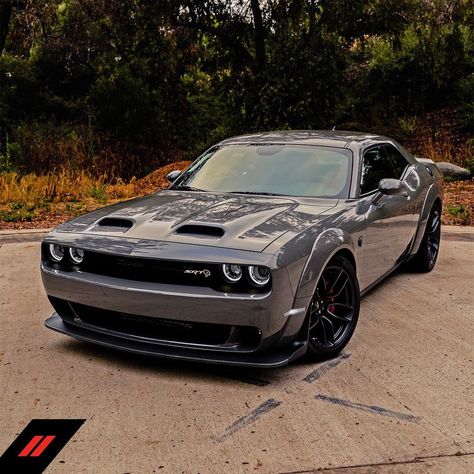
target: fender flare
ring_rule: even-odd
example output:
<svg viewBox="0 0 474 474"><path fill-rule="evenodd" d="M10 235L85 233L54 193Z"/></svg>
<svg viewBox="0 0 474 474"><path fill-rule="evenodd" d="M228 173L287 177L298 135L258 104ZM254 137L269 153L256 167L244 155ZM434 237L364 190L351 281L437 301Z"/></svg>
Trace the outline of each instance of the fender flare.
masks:
<svg viewBox="0 0 474 474"><path fill-rule="evenodd" d="M325 267L335 254L342 250L346 250L350 252L355 262L353 239L351 236L340 229L335 228L331 228L322 232L317 238L314 243L310 254L303 269L298 285L293 304L293 308L290 312L283 336L283 338L289 340L294 339L295 335L302 329L304 329L304 323L307 313L307 309L314 294L318 282Z"/></svg>
<svg viewBox="0 0 474 474"><path fill-rule="evenodd" d="M318 281L323 271L327 264L336 253L342 250L348 250L352 255L355 261L353 249L354 247L352 237L340 229L334 228L326 230L319 235L314 244L310 254L303 269L297 289L295 300L307 297L312 298Z"/></svg>
<svg viewBox="0 0 474 474"><path fill-rule="evenodd" d="M438 198L442 200L438 182L436 181L431 184L425 197L418 221L416 233L414 238L412 247L410 251L410 255L413 255L417 253L424 235L429 216L430 213L436 199Z"/></svg>

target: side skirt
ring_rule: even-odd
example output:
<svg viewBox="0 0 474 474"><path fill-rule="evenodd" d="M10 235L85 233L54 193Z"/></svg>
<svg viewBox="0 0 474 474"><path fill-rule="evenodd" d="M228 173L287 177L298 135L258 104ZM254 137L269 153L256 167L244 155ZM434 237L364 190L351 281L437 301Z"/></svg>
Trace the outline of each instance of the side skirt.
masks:
<svg viewBox="0 0 474 474"><path fill-rule="evenodd" d="M399 262L393 267L374 282L362 291L361 291L360 295L363 296L369 292L380 283L396 270L398 268L405 263L405 262L410 259L404 259Z"/></svg>

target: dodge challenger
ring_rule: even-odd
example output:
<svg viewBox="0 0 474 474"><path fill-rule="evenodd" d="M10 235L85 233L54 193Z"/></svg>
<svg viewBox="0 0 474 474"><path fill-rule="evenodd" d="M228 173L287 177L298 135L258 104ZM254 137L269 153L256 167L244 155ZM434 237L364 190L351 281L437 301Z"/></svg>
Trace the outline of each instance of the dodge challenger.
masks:
<svg viewBox="0 0 474 474"><path fill-rule="evenodd" d="M55 312L45 323L48 328L81 340L132 352L176 359L259 367L278 367L304 355L317 360L336 356L350 341L359 317L360 297L402 264L422 273L432 271L439 253L442 198L442 176L433 161L414 157L394 140L378 135L337 131L285 131L240 136L223 140L198 157L186 170L175 170L168 175L171 186L154 194L102 208L60 225L42 241L41 273L45 290Z"/></svg>

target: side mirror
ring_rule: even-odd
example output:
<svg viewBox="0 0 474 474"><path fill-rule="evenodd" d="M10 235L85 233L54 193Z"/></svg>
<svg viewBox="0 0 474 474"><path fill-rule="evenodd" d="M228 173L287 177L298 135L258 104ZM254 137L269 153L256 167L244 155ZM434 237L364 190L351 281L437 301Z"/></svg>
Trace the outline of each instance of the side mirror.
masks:
<svg viewBox="0 0 474 474"><path fill-rule="evenodd" d="M178 178L181 173L181 171L179 170L176 170L172 171L166 175L166 179L170 182L172 183Z"/></svg>
<svg viewBox="0 0 474 474"><path fill-rule="evenodd" d="M405 184L401 180L390 178L386 178L379 181L378 187L378 193L373 197L372 202L374 205L378 204L384 195L394 195L403 194L406 198L408 195Z"/></svg>
<svg viewBox="0 0 474 474"><path fill-rule="evenodd" d="M389 178L380 180L378 185L378 189L382 194L387 195L393 195L402 194L406 189L404 184L401 180Z"/></svg>

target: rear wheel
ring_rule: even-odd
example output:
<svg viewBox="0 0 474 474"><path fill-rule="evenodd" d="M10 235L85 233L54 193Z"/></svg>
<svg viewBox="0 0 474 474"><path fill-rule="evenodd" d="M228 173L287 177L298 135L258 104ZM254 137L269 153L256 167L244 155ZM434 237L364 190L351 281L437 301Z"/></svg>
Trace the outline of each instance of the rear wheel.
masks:
<svg viewBox="0 0 474 474"><path fill-rule="evenodd" d="M434 267L438 257L440 244L441 230L441 213L438 206L434 206L430 213L424 235L418 251L416 255L410 263L410 267L417 272L430 272Z"/></svg>
<svg viewBox="0 0 474 474"><path fill-rule="evenodd" d="M356 326L359 314L360 300L360 291L354 268L346 258L338 256L331 260L324 270L317 285L309 310L309 325L308 354L315 359L322 359L334 357L344 348L351 338Z"/></svg>

